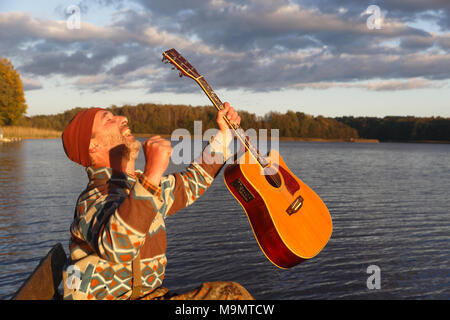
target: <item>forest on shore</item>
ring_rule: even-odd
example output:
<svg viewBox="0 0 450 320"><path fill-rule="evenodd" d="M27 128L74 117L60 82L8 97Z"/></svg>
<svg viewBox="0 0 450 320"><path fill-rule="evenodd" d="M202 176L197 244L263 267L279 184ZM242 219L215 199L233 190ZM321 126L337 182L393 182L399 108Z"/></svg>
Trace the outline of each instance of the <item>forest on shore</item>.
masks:
<svg viewBox="0 0 450 320"><path fill-rule="evenodd" d="M450 118L436 117L388 116L383 118L371 117L344 117L334 118L338 121L356 129L360 137L366 139L377 139L381 141L421 141L425 142L440 141L450 142Z"/></svg>
<svg viewBox="0 0 450 320"><path fill-rule="evenodd" d="M241 117L241 126L244 130L249 129L279 129L279 136L289 138L303 138L328 139L350 141L357 139L377 139L381 141L450 141L450 118L433 117L429 118L408 117L386 117L382 118L370 117L340 117L334 118L309 115L301 112L287 111L286 113L270 112L263 116L259 116L242 110L238 110ZM211 106L166 105L146 103L136 105L112 106L107 109L118 115L122 115L128 118L130 128L134 134L170 134L176 129L183 128L194 134L194 121L202 121L202 131L216 127L216 109ZM28 117L24 116L16 124L20 126L62 131L74 116L82 108L76 108L54 115L39 115Z"/></svg>

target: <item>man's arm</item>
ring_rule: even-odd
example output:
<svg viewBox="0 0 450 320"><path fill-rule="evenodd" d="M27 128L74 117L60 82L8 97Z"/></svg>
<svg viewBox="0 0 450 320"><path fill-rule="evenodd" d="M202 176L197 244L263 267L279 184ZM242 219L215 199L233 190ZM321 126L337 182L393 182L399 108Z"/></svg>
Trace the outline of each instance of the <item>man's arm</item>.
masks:
<svg viewBox="0 0 450 320"><path fill-rule="evenodd" d="M208 189L228 158L233 155L230 145L232 140L232 135L229 131L225 137L220 131L210 141L203 151L184 171L163 177L161 180L161 192L164 204L162 208L161 212L165 218L190 205L200 197Z"/></svg>
<svg viewBox="0 0 450 320"><path fill-rule="evenodd" d="M144 144L144 150L146 157L146 170L142 176L143 184L151 189L160 188L164 204L162 211L164 217L168 216L189 205L199 198L210 185L217 174L225 162L232 154L230 147L232 140L232 135L228 125L224 117L227 117L230 123L239 125L240 118L236 111L226 102L223 109L219 111L216 120L219 127L219 131L210 141L201 154L185 171L164 177L162 176L168 165L170 156L172 152L169 141L162 141L159 137L147 140ZM162 156L155 156L159 154Z"/></svg>
<svg viewBox="0 0 450 320"><path fill-rule="evenodd" d="M158 136L150 138L142 144L143 146L146 162L144 174L145 178L151 185L156 186L160 184L162 177L168 166L170 159L173 150L169 141ZM220 130L222 137L228 136L230 131L227 121L224 118L226 117L230 123L240 125L240 117L234 109L227 101L218 113L216 120Z"/></svg>

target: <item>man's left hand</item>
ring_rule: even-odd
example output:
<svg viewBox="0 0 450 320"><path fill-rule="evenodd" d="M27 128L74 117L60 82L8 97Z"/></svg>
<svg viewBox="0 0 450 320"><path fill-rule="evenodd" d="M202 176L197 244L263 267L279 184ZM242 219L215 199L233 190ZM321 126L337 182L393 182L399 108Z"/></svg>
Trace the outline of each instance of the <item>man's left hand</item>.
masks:
<svg viewBox="0 0 450 320"><path fill-rule="evenodd" d="M220 131L224 134L226 134L227 130L230 129L230 128L227 122L224 118L226 116L230 123L236 125L240 125L241 118L240 117L233 107L231 107L229 103L225 102L223 106L223 109L218 112L217 121Z"/></svg>

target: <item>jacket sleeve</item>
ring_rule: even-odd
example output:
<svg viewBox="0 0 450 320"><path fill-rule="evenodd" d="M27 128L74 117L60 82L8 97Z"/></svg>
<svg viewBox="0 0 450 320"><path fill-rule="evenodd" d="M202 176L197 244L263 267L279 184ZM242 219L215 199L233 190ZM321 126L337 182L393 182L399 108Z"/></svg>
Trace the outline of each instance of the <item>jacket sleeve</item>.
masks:
<svg viewBox="0 0 450 320"><path fill-rule="evenodd" d="M162 178L160 188L163 203L161 211L163 219L188 206L198 199L210 186L216 176L226 161L234 154L232 146L233 135L230 130L226 135L222 135L220 131L211 138L209 144L204 148L202 152L184 171L169 175Z"/></svg>

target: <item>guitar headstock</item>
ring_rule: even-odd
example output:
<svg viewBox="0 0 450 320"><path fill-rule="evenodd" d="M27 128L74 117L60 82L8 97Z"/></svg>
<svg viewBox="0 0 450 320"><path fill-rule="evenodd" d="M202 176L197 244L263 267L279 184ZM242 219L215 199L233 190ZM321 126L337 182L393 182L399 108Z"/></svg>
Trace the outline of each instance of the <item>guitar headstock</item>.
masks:
<svg viewBox="0 0 450 320"><path fill-rule="evenodd" d="M180 77L184 75L196 80L201 76L193 66L180 54L174 49L171 49L164 52L163 51L163 56L162 61L166 63L170 63L176 68L180 71Z"/></svg>

